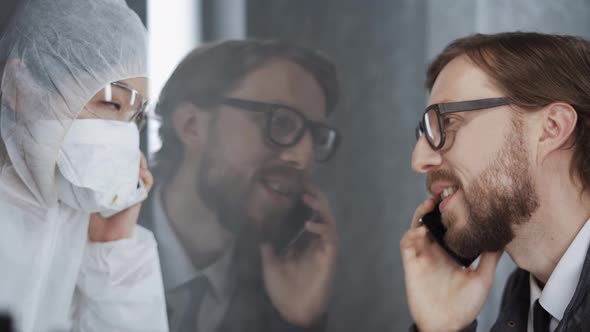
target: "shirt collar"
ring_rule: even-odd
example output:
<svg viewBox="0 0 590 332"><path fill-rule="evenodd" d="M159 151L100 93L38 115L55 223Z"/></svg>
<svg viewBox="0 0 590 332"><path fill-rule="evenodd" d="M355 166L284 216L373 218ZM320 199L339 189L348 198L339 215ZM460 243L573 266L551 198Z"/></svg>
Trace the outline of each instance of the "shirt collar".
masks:
<svg viewBox="0 0 590 332"><path fill-rule="evenodd" d="M540 295L539 302L552 316L559 320L561 320L566 309L574 294L580 278L586 255L590 242L590 219L578 233L558 263L548 280ZM531 278L531 285L536 284Z"/></svg>
<svg viewBox="0 0 590 332"><path fill-rule="evenodd" d="M532 274L529 273L530 294L530 307L532 308L537 299L539 299L541 295L542 291Z"/></svg>
<svg viewBox="0 0 590 332"><path fill-rule="evenodd" d="M229 247L219 259L203 269L197 270L194 266L191 260L171 226L162 204L162 186L154 189L153 210L153 232L157 240L161 263L164 287L167 292L179 287L191 281L195 278L201 276L205 276L212 287L214 295L218 298L226 298L230 296L235 286L230 271L233 249L233 245Z"/></svg>

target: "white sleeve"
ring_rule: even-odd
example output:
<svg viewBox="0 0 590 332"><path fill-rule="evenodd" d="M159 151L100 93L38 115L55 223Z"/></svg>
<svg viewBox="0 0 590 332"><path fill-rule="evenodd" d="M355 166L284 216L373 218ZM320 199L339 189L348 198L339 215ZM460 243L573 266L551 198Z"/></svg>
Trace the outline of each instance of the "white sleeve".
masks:
<svg viewBox="0 0 590 332"><path fill-rule="evenodd" d="M73 331L168 331L165 298L156 242L152 233L140 226L135 226L133 238L103 243L89 242L86 246L84 256L77 282L76 294L73 306Z"/></svg>

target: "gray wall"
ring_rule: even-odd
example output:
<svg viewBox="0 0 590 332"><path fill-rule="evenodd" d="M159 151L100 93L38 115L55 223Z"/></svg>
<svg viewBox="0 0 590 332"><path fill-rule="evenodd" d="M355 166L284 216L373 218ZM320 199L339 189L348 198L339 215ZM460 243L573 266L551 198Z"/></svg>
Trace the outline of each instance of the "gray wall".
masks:
<svg viewBox="0 0 590 332"><path fill-rule="evenodd" d="M403 274L399 252L399 241L407 229L416 206L426 196L423 177L411 173L410 158L414 140L414 127L426 103L426 91L422 88L425 65L453 39L476 32L488 33L513 30L531 30L554 33L566 33L590 36L590 0L559 1L551 0L340 0L249 0L247 4L247 34L251 37L277 37L321 50L334 59L341 73L343 96L334 120L344 133L343 146L334 160L319 172L319 181L329 196L338 219L342 253L329 323L329 331L406 331L411 321L406 307ZM487 331L496 316L503 283L513 266L507 255L502 262L497 275L497 284L480 319L480 331Z"/></svg>

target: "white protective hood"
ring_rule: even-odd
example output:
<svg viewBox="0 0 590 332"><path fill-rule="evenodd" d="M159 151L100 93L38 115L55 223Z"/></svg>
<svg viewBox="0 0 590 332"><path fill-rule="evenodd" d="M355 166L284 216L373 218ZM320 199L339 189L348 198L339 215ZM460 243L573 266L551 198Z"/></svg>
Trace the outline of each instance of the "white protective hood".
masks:
<svg viewBox="0 0 590 332"><path fill-rule="evenodd" d="M0 312L7 311L13 316L19 331L167 331L167 323L162 282L155 240L150 232L137 226L131 238L96 244L88 240L89 214L72 209L58 201L55 182L56 160L66 132L89 99L108 83L128 78L147 77L147 50L145 29L136 14L128 8L123 0L31 0L25 2L8 26L0 42L0 252Z"/></svg>
<svg viewBox="0 0 590 332"><path fill-rule="evenodd" d="M8 181L19 188L19 195L41 207L51 206L58 201L54 183L54 171L59 148L67 130L89 99L108 83L128 78L147 76L147 50L145 29L136 14L128 8L123 0L32 0L25 3L9 26L0 43L0 64L4 64L1 80L0 131L5 150L0 148L0 177L14 177ZM49 127L40 120L55 120L58 125Z"/></svg>

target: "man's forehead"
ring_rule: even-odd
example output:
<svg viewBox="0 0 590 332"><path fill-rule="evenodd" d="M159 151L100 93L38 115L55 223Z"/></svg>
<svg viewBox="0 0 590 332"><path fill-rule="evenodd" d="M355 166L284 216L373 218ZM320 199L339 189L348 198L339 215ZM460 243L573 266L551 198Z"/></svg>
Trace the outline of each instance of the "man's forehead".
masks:
<svg viewBox="0 0 590 332"><path fill-rule="evenodd" d="M490 98L503 96L503 93L496 86L488 75L480 68L473 63L467 56L463 55L456 58L449 62L443 69L438 76L433 86L428 104L431 105L441 103Z"/></svg>
<svg viewBox="0 0 590 332"><path fill-rule="evenodd" d="M321 119L325 118L326 103L323 90L313 75L299 65L285 60L274 60L264 65L248 74L234 91L233 96L249 99L253 99L259 101L277 103L282 103L300 110L304 113L311 119Z"/></svg>

